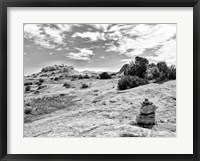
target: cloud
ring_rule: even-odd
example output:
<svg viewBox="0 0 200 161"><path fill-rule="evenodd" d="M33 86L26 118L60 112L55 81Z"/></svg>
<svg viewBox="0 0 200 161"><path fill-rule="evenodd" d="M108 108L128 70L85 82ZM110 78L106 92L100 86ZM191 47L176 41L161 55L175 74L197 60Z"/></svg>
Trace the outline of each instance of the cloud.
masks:
<svg viewBox="0 0 200 161"><path fill-rule="evenodd" d="M71 24L72 25L64 24L56 24L57 27L63 32L68 32L72 30L73 25Z"/></svg>
<svg viewBox="0 0 200 161"><path fill-rule="evenodd" d="M108 30L108 28L113 24L89 24L95 28L104 32L107 32Z"/></svg>
<svg viewBox="0 0 200 161"><path fill-rule="evenodd" d="M73 26L76 26L72 24L69 25L65 24L25 24L24 27L24 38L34 42L34 44L38 45L43 48L50 49L54 49L60 45L66 46L66 44L64 41L65 37L63 33L71 31Z"/></svg>
<svg viewBox="0 0 200 161"><path fill-rule="evenodd" d="M98 58L102 59L105 59L105 56L101 56Z"/></svg>
<svg viewBox="0 0 200 161"><path fill-rule="evenodd" d="M84 49L78 49L77 48L78 52L69 52L71 53L64 55L67 57L71 59L82 60L90 60L90 56L94 55L93 51L88 49L82 48Z"/></svg>
<svg viewBox="0 0 200 161"><path fill-rule="evenodd" d="M50 51L49 55L53 55L52 51L51 53Z"/></svg>
<svg viewBox="0 0 200 161"><path fill-rule="evenodd" d="M123 59L120 61L128 63L134 60L132 59Z"/></svg>
<svg viewBox="0 0 200 161"><path fill-rule="evenodd" d="M88 32L80 33L78 32L73 35L71 36L74 37L88 38L92 41L103 40L105 40L105 36L104 38L105 34L104 33L96 32Z"/></svg>
<svg viewBox="0 0 200 161"><path fill-rule="evenodd" d="M119 54L128 56L129 58L133 58L136 56L145 55L143 54L148 55L147 51L152 52L151 55L155 55L151 57L148 57L155 61L169 59L169 61L175 60L176 54L176 25L174 24L157 24L153 25L143 24L138 24L140 25L126 26L128 27L118 26L114 26L109 30L113 32L109 35L109 39L118 40L118 46L111 44L108 47L107 51L114 51L119 53Z"/></svg>

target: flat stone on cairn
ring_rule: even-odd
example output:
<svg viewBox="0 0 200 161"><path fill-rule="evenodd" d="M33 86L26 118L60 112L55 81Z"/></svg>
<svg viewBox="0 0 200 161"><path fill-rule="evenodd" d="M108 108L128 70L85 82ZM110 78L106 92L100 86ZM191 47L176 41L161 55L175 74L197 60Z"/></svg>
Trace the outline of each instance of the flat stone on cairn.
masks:
<svg viewBox="0 0 200 161"><path fill-rule="evenodd" d="M140 104L142 104L142 107L140 109L140 113L137 117L136 120L137 124L144 125L151 125L155 124L156 121L155 116L155 112L157 108L152 102L148 101L148 99L144 99L146 100Z"/></svg>

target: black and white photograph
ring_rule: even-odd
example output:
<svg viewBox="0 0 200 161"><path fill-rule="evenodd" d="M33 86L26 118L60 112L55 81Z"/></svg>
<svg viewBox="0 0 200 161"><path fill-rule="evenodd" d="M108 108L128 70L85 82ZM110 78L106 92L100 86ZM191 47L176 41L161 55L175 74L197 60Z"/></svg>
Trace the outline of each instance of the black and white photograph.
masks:
<svg viewBox="0 0 200 161"><path fill-rule="evenodd" d="M78 23L74 24L66 23L23 23L23 54L24 86L23 130L23 137L56 138L81 137L98 137L102 138L123 137L176 137L176 71L177 43L176 39L177 33L177 25L173 23L144 23L118 24Z"/></svg>

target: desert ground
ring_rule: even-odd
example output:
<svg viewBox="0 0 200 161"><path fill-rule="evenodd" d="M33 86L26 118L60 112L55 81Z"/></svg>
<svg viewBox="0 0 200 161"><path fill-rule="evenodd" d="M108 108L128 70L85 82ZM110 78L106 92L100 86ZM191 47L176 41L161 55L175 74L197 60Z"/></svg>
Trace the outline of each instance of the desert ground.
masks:
<svg viewBox="0 0 200 161"><path fill-rule="evenodd" d="M28 91L24 92L24 110L29 111L24 114L24 137L176 137L176 80L172 80L161 84L153 83L125 90L119 90L117 87L118 80L120 79L120 75L116 75L109 79L97 79L95 74L88 71L79 73L72 68L70 70L62 72L60 70L52 72L48 71L42 72L25 77L23 82L34 82L30 85L31 89ZM157 108L156 113L156 124L151 126L141 126L136 123L136 117L141 106L141 102L147 97ZM73 77L74 74L88 74L89 78L78 79ZM45 81L39 85L36 83L41 77ZM62 86L66 82L70 83L70 87ZM82 88L82 84L87 84L88 88ZM58 79L54 80L56 76Z"/></svg>

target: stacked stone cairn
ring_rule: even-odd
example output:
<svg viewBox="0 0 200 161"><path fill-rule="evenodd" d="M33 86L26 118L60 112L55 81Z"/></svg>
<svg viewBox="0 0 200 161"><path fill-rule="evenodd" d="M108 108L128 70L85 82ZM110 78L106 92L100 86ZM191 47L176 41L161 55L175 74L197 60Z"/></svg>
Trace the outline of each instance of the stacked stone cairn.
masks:
<svg viewBox="0 0 200 161"><path fill-rule="evenodd" d="M145 99L145 101L140 104L143 106L141 106L139 115L136 117L136 121L138 125L154 125L156 122L155 116L155 112L157 108L154 104L147 99Z"/></svg>

